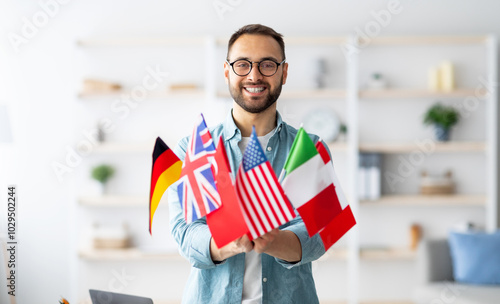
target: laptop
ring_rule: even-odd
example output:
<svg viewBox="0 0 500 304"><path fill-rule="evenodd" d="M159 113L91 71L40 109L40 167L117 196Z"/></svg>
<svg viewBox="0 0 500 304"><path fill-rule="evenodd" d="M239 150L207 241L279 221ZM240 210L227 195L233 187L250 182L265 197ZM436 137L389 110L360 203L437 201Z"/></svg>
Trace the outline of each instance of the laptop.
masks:
<svg viewBox="0 0 500 304"><path fill-rule="evenodd" d="M99 290L90 289L89 291L92 302L92 304L153 304L152 299L143 297L136 296L117 293Z"/></svg>

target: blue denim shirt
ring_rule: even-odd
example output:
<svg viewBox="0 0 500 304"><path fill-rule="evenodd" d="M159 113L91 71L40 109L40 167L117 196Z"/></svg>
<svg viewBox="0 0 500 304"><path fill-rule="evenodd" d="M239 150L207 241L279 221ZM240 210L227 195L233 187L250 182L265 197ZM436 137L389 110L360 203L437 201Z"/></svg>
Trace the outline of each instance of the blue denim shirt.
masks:
<svg viewBox="0 0 500 304"><path fill-rule="evenodd" d="M171 232L179 246L180 254L189 260L192 266L190 275L184 291L182 303L197 304L224 304L241 303L245 265L245 254L241 253L216 264L211 260L210 247L211 235L204 217L188 225L185 221L177 193L177 182L167 190L168 196ZM311 262L322 256L326 252L318 234L310 238L301 217L297 216L292 221L281 226L280 229L293 231L300 240L302 251L302 260L296 263L290 263L265 254L261 254L262 264L262 304L319 303L312 274ZM263 148L276 174L280 174L296 134L297 130L282 121L281 116L277 112L277 126L269 141L268 146ZM234 122L231 111L225 121L210 130L213 139L216 144L220 135L223 139L233 174L234 176L242 160L242 154L238 144L241 139L241 133ZM184 137L174 149L175 154L183 161L190 137ZM318 137L313 135L313 141L317 141Z"/></svg>

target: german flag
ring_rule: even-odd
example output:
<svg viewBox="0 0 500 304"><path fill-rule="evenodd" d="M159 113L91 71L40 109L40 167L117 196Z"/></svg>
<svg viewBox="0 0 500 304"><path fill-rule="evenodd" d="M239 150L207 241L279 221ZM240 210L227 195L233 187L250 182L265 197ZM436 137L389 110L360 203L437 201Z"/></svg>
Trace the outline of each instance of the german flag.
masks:
<svg viewBox="0 0 500 304"><path fill-rule="evenodd" d="M160 137L158 137L154 147L152 165L152 172L149 209L150 213L149 226L149 231L152 235L152 223L154 214L164 193L168 187L179 179L182 167L182 163L179 159Z"/></svg>

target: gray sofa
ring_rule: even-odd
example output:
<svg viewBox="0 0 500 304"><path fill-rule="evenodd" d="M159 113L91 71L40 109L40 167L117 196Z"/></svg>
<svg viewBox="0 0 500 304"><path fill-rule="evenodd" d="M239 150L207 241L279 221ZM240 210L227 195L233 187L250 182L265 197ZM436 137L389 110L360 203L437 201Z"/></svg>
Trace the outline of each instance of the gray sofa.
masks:
<svg viewBox="0 0 500 304"><path fill-rule="evenodd" d="M453 272L450 252L447 240L423 240L419 247L417 265L419 273L419 285L415 290L413 297L415 304L500 304L500 285L474 285L457 283L453 281Z"/></svg>

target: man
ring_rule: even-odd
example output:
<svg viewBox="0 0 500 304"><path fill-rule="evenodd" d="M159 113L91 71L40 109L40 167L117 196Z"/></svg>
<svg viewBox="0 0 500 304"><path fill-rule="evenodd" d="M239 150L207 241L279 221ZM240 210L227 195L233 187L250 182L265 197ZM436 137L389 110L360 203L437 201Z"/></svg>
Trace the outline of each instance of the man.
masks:
<svg viewBox="0 0 500 304"><path fill-rule="evenodd" d="M252 241L245 236L221 248L216 247L204 218L187 225L185 221L174 184L168 191L171 232L179 245L181 254L189 260L193 267L183 297L183 303L287 303L318 303L311 267L311 263L326 252L318 235L310 238L300 216L288 223ZM263 148L275 172L280 174L296 134L297 130L283 122L276 108L276 102L287 79L288 65L285 61L284 43L281 34L266 26L255 24L244 26L232 35L228 44L227 60L224 64L224 75L233 99L233 108L224 122L209 130L215 142L222 135L233 174L237 171L242 159L242 155L254 126ZM173 151L184 160L189 138L183 138ZM317 136L313 136L314 141L318 140Z"/></svg>

